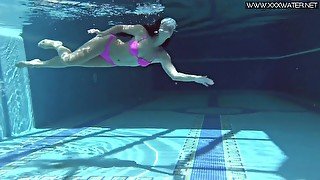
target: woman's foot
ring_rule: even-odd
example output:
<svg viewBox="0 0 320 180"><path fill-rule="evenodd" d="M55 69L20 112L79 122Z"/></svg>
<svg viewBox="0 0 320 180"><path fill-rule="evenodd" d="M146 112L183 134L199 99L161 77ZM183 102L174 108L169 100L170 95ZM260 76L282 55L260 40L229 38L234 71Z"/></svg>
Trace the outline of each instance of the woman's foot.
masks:
<svg viewBox="0 0 320 180"><path fill-rule="evenodd" d="M43 40L38 43L38 47L45 49L54 49L62 45L63 43L60 41L51 40L47 39L45 39Z"/></svg>
<svg viewBox="0 0 320 180"><path fill-rule="evenodd" d="M15 66L19 68L27 67L26 61L20 61L16 63Z"/></svg>
<svg viewBox="0 0 320 180"><path fill-rule="evenodd" d="M43 62L39 59L33 59L35 60L27 61L21 61L16 63L15 66L19 68L28 67L34 67L43 65Z"/></svg>

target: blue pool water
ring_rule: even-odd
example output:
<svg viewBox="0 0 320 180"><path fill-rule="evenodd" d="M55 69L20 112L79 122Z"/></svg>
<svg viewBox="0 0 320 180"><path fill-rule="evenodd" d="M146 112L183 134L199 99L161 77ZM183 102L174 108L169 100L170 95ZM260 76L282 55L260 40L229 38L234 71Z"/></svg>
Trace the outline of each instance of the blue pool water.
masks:
<svg viewBox="0 0 320 180"><path fill-rule="evenodd" d="M310 20L320 18L319 9L309 10L260 10L246 9L242 1L232 3L221 0L184 1L174 0L131 0L108 1L102 0L88 1L42 0L16 1L2 0L0 4L0 90L1 94L0 115L0 180L27 179L135 180L168 179L188 180L237 179L243 180L270 179L298 179L319 180L320 143L320 86L318 82L320 63L318 62L320 53L320 22ZM152 64L146 68L138 67L92 68L75 67L65 68L15 68L15 62L39 58L46 60L55 56L56 52L38 48L36 43L45 38L60 40L71 49L75 49L93 37L85 32L91 28L106 29L118 24L149 24L162 17L172 17L178 22L177 30L166 48L172 59L173 64L179 72L208 76L215 81L215 85L208 87L195 83L172 81L158 64Z"/></svg>

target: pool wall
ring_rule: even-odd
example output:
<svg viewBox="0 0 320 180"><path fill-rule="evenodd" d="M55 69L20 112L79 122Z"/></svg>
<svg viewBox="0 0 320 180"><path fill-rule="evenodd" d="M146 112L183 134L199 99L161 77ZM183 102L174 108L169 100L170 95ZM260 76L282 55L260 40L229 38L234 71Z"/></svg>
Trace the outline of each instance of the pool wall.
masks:
<svg viewBox="0 0 320 180"><path fill-rule="evenodd" d="M0 3L1 12L0 13L1 22L0 27L0 92L1 96L0 111L0 140L6 137L14 136L27 131L33 127L33 114L31 98L29 74L27 69L19 69L14 66L16 62L26 59L24 44L24 40L21 36L23 23L25 15L25 7L18 1L2 0Z"/></svg>
<svg viewBox="0 0 320 180"><path fill-rule="evenodd" d="M21 60L25 60L25 54L23 41L22 37L13 35L15 34L12 29L0 29L1 32L0 37L0 41L1 83L1 89L2 99L1 104L2 108L1 117L1 129L2 129L0 133L2 138L5 136L13 136L26 131L30 130L33 126L33 120L32 107L29 76L27 69L19 69L15 67L15 63Z"/></svg>

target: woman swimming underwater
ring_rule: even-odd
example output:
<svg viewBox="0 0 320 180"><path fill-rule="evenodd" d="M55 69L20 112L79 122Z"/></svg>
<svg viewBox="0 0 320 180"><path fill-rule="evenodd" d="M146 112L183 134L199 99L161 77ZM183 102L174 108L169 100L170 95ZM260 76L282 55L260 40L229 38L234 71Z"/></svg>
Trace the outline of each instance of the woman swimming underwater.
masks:
<svg viewBox="0 0 320 180"><path fill-rule="evenodd" d="M102 32L96 29L91 29L87 32L91 34L95 34L97 35L73 52L69 49L65 47L61 41L57 41L46 39L39 42L38 46L44 49L54 49L58 52L58 56L46 61L43 61L36 59L29 61L21 61L16 64L17 67L56 68L62 68L75 66L86 67L103 67L126 66L140 66L145 67L151 64L160 63L165 72L169 75L171 79L175 81L194 82L202 84L206 86L214 84L212 80L206 76L191 75L178 72L171 62L171 59L169 55L162 47L166 40L171 37L176 27L176 21L171 18L163 18L159 24L157 32L152 35L141 25L118 25L114 26L109 29ZM124 42L117 38L116 34L120 33L124 33L134 36L129 42Z"/></svg>

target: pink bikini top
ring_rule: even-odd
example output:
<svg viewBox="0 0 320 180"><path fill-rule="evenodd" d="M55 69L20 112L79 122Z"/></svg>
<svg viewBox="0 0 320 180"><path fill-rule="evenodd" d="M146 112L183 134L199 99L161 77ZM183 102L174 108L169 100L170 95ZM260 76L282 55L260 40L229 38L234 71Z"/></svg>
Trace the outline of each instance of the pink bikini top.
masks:
<svg viewBox="0 0 320 180"><path fill-rule="evenodd" d="M138 53L139 41L132 39L134 40L130 40L129 43L130 50L129 48L129 50L130 54L138 58L137 60L139 65L143 67L145 67L151 64L152 63L143 58L138 56ZM142 38L144 39L147 37Z"/></svg>

